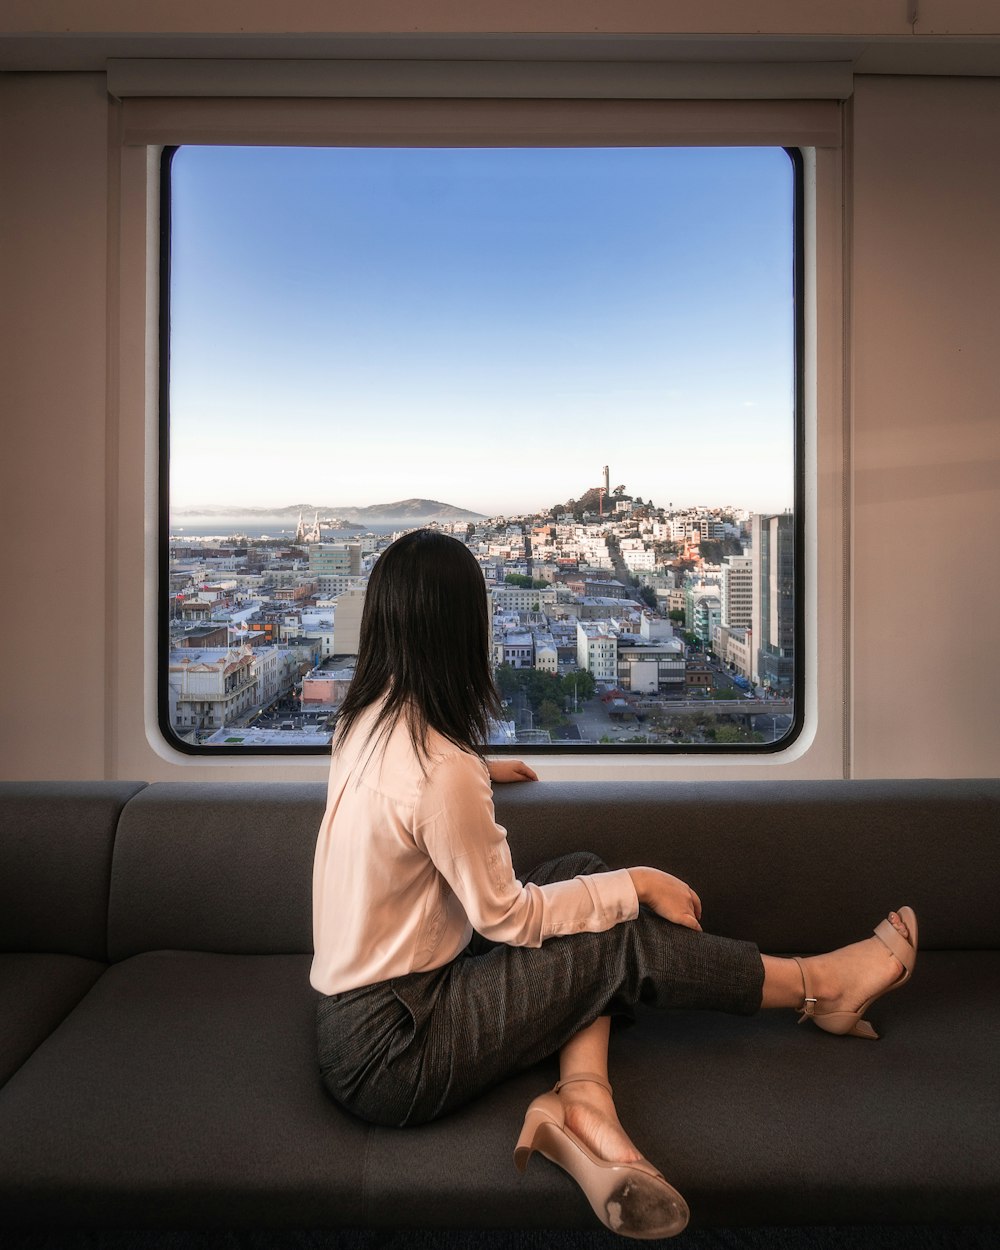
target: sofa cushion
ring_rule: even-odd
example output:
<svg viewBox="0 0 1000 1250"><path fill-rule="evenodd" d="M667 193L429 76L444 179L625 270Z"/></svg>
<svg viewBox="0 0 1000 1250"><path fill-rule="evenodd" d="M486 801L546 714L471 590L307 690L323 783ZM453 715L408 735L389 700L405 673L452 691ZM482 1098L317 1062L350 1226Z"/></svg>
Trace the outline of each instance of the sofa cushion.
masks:
<svg viewBox="0 0 1000 1250"><path fill-rule="evenodd" d="M318 996L308 983L308 955L245 956L159 950L115 963L0 1091L0 1222L10 1226L266 1228L359 1223L367 1126L340 1111L325 1092L316 1057L315 1006Z"/></svg>
<svg viewBox="0 0 1000 1250"><path fill-rule="evenodd" d="M0 1220L13 1227L200 1228L448 1227L455 1228L597 1228L596 1220L573 1182L538 1155L521 1177L512 1166L513 1148L528 1101L556 1079L554 1060L522 1073L450 1116L425 1126L398 1130L365 1125L331 1103L315 1065L315 996L307 984L308 959L301 956L234 956L165 951L135 957L113 967L0 1092ZM992 1053L1000 1022L1000 953L927 952L908 987L879 1001L870 1014L882 1040L833 1037L781 1010L746 1018L711 1012L639 1012L638 1022L611 1037L611 1077L623 1121L638 1144L690 1201L694 1225L1000 1221L1000 1106Z"/></svg>
<svg viewBox="0 0 1000 1250"><path fill-rule="evenodd" d="M145 782L0 782L0 951L58 953L107 962L107 905L113 846L119 815L129 799L143 789Z"/></svg>
<svg viewBox="0 0 1000 1250"><path fill-rule="evenodd" d="M110 893L108 939L111 960L120 960L143 951L160 949L195 950L237 954L312 953L312 868L316 842L327 790L323 783L153 783L133 799L124 812L116 841Z"/></svg>
<svg viewBox="0 0 1000 1250"><path fill-rule="evenodd" d="M83 997L105 970L105 964L72 955L16 953L0 955L0 1019L4 1023L0 1033L0 1086L5 1082Z"/></svg>

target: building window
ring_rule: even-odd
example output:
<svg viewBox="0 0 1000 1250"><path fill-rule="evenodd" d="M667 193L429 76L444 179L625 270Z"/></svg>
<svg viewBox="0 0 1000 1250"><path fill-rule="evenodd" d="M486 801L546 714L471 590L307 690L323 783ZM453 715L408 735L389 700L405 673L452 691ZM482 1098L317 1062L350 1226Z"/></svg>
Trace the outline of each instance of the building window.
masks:
<svg viewBox="0 0 1000 1250"><path fill-rule="evenodd" d="M788 744L802 723L802 178L799 152L778 147L422 148L185 146L165 150L162 165L161 522L160 725L173 743L189 753L323 753L354 666L365 580L392 535L420 524L441 526L467 543L504 596L494 604L497 679L506 709L491 746L523 752L770 752ZM183 733L185 692L193 683L211 699ZM544 639L547 670L534 660Z"/></svg>

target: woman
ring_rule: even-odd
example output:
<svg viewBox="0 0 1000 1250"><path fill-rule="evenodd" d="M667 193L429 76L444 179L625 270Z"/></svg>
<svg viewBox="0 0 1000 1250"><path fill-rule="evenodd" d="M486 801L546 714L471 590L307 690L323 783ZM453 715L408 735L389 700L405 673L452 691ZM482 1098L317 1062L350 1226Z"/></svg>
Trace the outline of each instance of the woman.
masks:
<svg viewBox="0 0 1000 1250"><path fill-rule="evenodd" d="M874 999L908 980L916 954L916 920L908 907L879 924L874 937L826 955L804 959L761 956L755 944L706 934L700 924L701 902L694 890L670 874L645 866L611 871L593 854L569 854L543 864L520 881L514 876L505 831L494 821L491 782L536 781L535 772L519 760L484 761L479 752L499 707L489 661L491 630L482 571L464 544L442 533L418 529L394 541L380 557L367 584L356 673L341 709L333 744L327 806L316 845L313 882L314 957L309 982L324 995L317 1005L319 1061L326 1088L338 1103L368 1121L397 1126L422 1123L449 1112L510 1075L558 1051L561 1080L529 1106L514 1160L522 1170L534 1149L565 1168L581 1185L602 1223L626 1236L651 1239L680 1233L689 1218L685 1200L637 1150L618 1121L608 1080L607 1057L611 1021L629 1022L636 1002L753 1014L762 1007L797 1007L828 1032L876 1036L862 1016Z"/></svg>

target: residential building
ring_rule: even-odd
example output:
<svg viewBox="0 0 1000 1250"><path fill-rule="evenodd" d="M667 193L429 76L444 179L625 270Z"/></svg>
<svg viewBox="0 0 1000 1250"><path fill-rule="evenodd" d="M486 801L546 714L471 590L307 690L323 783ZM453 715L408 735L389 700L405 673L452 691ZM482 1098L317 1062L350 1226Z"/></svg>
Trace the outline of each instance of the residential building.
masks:
<svg viewBox="0 0 1000 1250"><path fill-rule="evenodd" d="M721 623L721 600L717 595L709 594L700 594L694 603L693 631L706 647L711 645L713 629Z"/></svg>
<svg viewBox="0 0 1000 1250"><path fill-rule="evenodd" d="M615 682L617 678L617 632L610 620L601 621L577 621L577 666L591 673L595 680Z"/></svg>
<svg viewBox="0 0 1000 1250"><path fill-rule="evenodd" d="M534 656L534 644L532 636L529 631L511 631L504 634L497 640L496 651L498 662L514 668L529 668L533 666Z"/></svg>
<svg viewBox="0 0 1000 1250"><path fill-rule="evenodd" d="M513 585L497 585L491 592L493 611L547 611L555 607L557 600L557 592L553 589L524 588Z"/></svg>
<svg viewBox="0 0 1000 1250"><path fill-rule="evenodd" d="M540 631L534 634L534 666L537 670L554 674L558 672L558 646L552 633Z"/></svg>

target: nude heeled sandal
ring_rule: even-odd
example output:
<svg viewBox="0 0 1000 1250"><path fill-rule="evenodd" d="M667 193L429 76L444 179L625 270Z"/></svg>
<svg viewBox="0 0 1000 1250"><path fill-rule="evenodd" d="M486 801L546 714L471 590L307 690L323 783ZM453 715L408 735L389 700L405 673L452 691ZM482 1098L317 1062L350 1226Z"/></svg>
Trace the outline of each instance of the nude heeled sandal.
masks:
<svg viewBox="0 0 1000 1250"><path fill-rule="evenodd" d="M910 937L909 942L896 930L889 919L883 919L873 931L891 953L903 964L904 972L884 990L872 996L855 1012L845 1010L822 1012L816 1012L817 999L812 995L806 968L799 956L793 956L801 971L804 988L804 1004L798 1024L810 1019L823 1030L838 1035L850 1035L877 1040L879 1035L868 1021L862 1018L874 1002L885 994L900 987L908 981L914 968L917 950L918 933L916 915L910 907L904 906L896 913L907 927Z"/></svg>
<svg viewBox="0 0 1000 1250"><path fill-rule="evenodd" d="M553 1090L534 1099L527 1109L523 1127L514 1152L515 1166L523 1173L531 1154L536 1151L565 1170L580 1186L597 1216L605 1226L620 1235L637 1239L667 1238L680 1233L689 1221L689 1209L684 1199L647 1160L628 1163L617 1163L597 1157L565 1124L564 1107L557 1093L562 1086L574 1081L589 1080L601 1085L611 1094L611 1088L604 1078L591 1073L580 1073L557 1083Z"/></svg>

